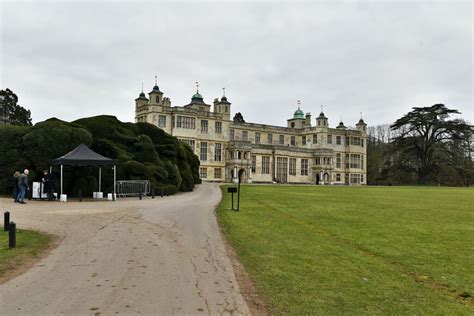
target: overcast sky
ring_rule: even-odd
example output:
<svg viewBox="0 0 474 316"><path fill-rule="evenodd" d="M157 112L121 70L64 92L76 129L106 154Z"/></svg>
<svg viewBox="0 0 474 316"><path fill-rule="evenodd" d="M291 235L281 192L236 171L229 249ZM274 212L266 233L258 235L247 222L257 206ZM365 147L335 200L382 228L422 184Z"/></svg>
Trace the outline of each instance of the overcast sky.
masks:
<svg viewBox="0 0 474 316"><path fill-rule="evenodd" d="M336 126L341 117L346 125L355 125L361 113L369 125L391 123L415 106L429 106L439 102L460 110L465 119L474 121L473 98L473 6L471 1L405 2L395 1L293 2L196 2L188 1L158 3L123 1L26 1L1 1L1 56L0 89L11 88L19 97L19 104L31 109L34 123L54 116L68 121L87 116L111 114L124 121L134 121L134 100L141 91L142 81L146 92L150 92L157 74L159 88L171 99L173 106L188 104L195 91L195 82L200 81L200 91L207 103L222 95L222 86L232 106L232 113L241 112L247 122L285 125L297 107L297 100L301 100L301 110L313 113L313 123L323 104L331 126Z"/></svg>

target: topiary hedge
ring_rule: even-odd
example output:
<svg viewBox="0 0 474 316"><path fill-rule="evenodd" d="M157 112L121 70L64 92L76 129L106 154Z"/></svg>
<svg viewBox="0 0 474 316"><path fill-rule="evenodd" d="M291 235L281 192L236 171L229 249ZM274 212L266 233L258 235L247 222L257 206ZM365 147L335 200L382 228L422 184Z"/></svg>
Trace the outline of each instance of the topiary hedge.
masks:
<svg viewBox="0 0 474 316"><path fill-rule="evenodd" d="M163 189L166 194L174 194L179 191L191 191L195 184L200 183L199 174L199 161L197 157L187 145L155 126L147 123L123 123L113 116L97 116L77 120L70 123L54 118L38 123L33 126L16 126L4 125L0 126L0 171L3 176L0 180L0 194L10 194L12 190L13 174L16 170L30 169L32 172L29 177L30 182L40 180L42 170L48 168L51 160L63 155L82 143L99 153L117 161L117 180L149 180L157 193ZM70 195L76 195L80 188L83 195L88 195L97 190L98 174L97 168L91 167L68 167L64 166L64 192ZM112 170L108 168L102 168L102 191L110 191L113 185ZM56 179L57 191L59 187L59 169L52 171Z"/></svg>

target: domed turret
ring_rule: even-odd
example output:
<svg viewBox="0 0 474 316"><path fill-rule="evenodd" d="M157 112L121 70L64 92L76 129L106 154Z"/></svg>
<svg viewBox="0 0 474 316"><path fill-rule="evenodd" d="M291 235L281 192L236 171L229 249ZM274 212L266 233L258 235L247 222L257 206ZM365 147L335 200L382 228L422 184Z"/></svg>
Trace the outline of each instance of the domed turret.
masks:
<svg viewBox="0 0 474 316"><path fill-rule="evenodd" d="M364 132L366 132L366 129L367 125L362 118L362 114L361 112L361 117L359 121L356 125L356 127L359 131Z"/></svg>
<svg viewBox="0 0 474 316"><path fill-rule="evenodd" d="M231 108L230 109L231 104L228 100L225 94L225 88L222 88L223 92L223 96L221 97L219 102L219 98L215 98L214 101L213 105L214 109L214 113L218 113L222 115L225 119L229 120L230 116Z"/></svg>
<svg viewBox="0 0 474 316"><path fill-rule="evenodd" d="M143 90L143 82L142 84L142 90L137 99L134 100L137 101L141 101L142 104L143 102L144 101L148 101L148 99L145 94Z"/></svg>
<svg viewBox="0 0 474 316"><path fill-rule="evenodd" d="M294 112L293 119L305 119L305 115L303 111L301 110L299 106L298 105L298 109Z"/></svg>
<svg viewBox="0 0 474 316"><path fill-rule="evenodd" d="M150 94L154 93L158 93L162 94L162 92L160 90L158 85L157 84L157 77L155 74L155 84L151 92L148 93Z"/></svg>
<svg viewBox="0 0 474 316"><path fill-rule="evenodd" d="M290 128L303 128L306 121L304 112L300 109L300 100L297 101L298 106L297 110L294 113L292 118L287 120L287 126Z"/></svg>
<svg viewBox="0 0 474 316"><path fill-rule="evenodd" d="M222 88L223 92L223 96L221 98L220 103L223 103L230 104L230 103L227 98L225 94L225 88Z"/></svg>
<svg viewBox="0 0 474 316"><path fill-rule="evenodd" d="M328 119L325 115L323 111L323 107L321 104L321 111L319 115L316 119L316 126L319 127L328 127Z"/></svg>
<svg viewBox="0 0 474 316"><path fill-rule="evenodd" d="M199 92L199 84L200 83L196 82L196 93L192 96L191 100L191 104L194 103L205 103L203 99L203 97Z"/></svg>
<svg viewBox="0 0 474 316"><path fill-rule="evenodd" d="M146 97L145 93L143 91L139 94L139 98L138 96L137 101L139 99L144 100L148 100Z"/></svg>
<svg viewBox="0 0 474 316"><path fill-rule="evenodd" d="M157 92L161 93L161 92L158 86L157 87L156 83L152 90L152 92Z"/></svg>
<svg viewBox="0 0 474 316"><path fill-rule="evenodd" d="M197 91L192 97L191 102L194 103L204 103L204 101L202 95Z"/></svg>
<svg viewBox="0 0 474 316"><path fill-rule="evenodd" d="M336 128L341 129L346 129L346 126L343 124L342 119L339 124Z"/></svg>
<svg viewBox="0 0 474 316"><path fill-rule="evenodd" d="M162 104L163 92L161 92L157 84L157 76L155 76L155 84L151 92L149 92L149 95L150 103L156 105L160 105Z"/></svg>

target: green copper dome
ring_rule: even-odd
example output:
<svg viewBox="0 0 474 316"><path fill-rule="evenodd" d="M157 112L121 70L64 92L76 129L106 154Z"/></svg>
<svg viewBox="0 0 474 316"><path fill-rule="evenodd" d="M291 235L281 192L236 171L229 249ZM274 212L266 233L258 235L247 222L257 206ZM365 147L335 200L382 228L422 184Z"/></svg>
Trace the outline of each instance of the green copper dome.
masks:
<svg viewBox="0 0 474 316"><path fill-rule="evenodd" d="M192 98L191 102L198 103L204 103L204 101L202 95L198 92L196 92L192 97Z"/></svg>
<svg viewBox="0 0 474 316"><path fill-rule="evenodd" d="M305 115L303 111L298 107L298 108L294 113L293 119L305 119Z"/></svg>

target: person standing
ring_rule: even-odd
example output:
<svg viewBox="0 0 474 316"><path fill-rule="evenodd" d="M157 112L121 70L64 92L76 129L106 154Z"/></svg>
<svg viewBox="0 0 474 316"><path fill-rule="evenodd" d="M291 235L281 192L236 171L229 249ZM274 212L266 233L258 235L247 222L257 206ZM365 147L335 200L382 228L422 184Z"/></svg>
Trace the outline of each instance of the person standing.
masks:
<svg viewBox="0 0 474 316"><path fill-rule="evenodd" d="M42 181L44 185L46 193L48 194L48 198L50 201L55 199L54 194L54 178L52 174L50 174L48 170L44 170L43 172L43 176Z"/></svg>
<svg viewBox="0 0 474 316"><path fill-rule="evenodd" d="M18 185L19 181L20 172L16 170L13 176L13 190L12 197L13 197L15 202L18 202L17 197L18 197L19 189Z"/></svg>
<svg viewBox="0 0 474 316"><path fill-rule="evenodd" d="M28 178L29 170L27 169L25 169L23 173L21 173L18 179L18 183L19 191L17 198L17 201L21 204L26 204L24 201L25 196L28 188Z"/></svg>

